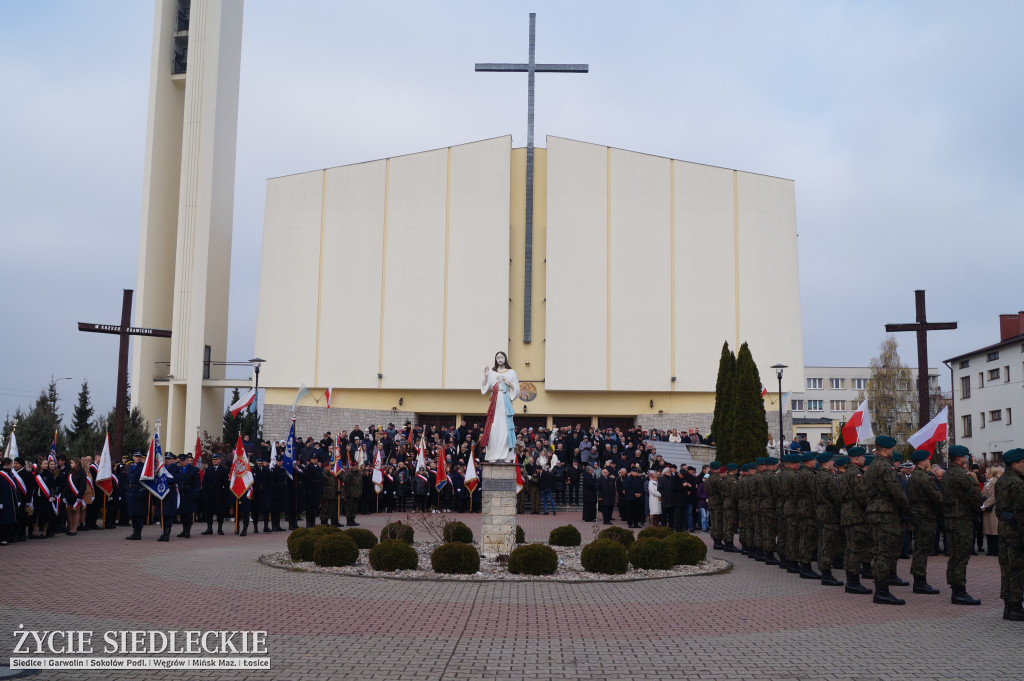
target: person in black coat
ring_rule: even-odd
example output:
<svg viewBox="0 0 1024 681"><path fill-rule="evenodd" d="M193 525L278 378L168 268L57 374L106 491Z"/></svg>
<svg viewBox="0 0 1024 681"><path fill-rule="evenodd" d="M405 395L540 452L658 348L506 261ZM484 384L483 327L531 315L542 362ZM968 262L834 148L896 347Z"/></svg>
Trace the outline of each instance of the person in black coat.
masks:
<svg viewBox="0 0 1024 681"><path fill-rule="evenodd" d="M284 531L280 524L281 513L286 513L290 529L295 529L292 510L294 506L292 499L292 480L278 460L278 465L271 468L271 480L272 494L271 511L273 532Z"/></svg>
<svg viewBox="0 0 1024 681"><path fill-rule="evenodd" d="M687 531L686 511L689 500L689 490L685 485L686 481L684 477L685 467L681 467L677 470L673 469L673 473L670 478L673 498L673 518L672 516L673 528L677 531Z"/></svg>
<svg viewBox="0 0 1024 681"><path fill-rule="evenodd" d="M597 515L597 481L593 474L593 467L588 465L582 475L579 475L578 468L576 477L578 481L576 488L578 489L582 488L582 520L586 522L596 521Z"/></svg>
<svg viewBox="0 0 1024 681"><path fill-rule="evenodd" d="M270 518L272 507L272 477L271 472L267 465L268 461L265 454L261 453L257 459L257 468L253 471L254 479L254 495L252 501L252 508L254 520L254 533L258 533L260 518L264 519L263 532L270 532Z"/></svg>
<svg viewBox="0 0 1024 681"><path fill-rule="evenodd" d="M644 516L644 480L638 470L634 469L626 477L623 484L625 490L626 504L627 511L626 516L628 527L639 528Z"/></svg>
<svg viewBox="0 0 1024 681"><path fill-rule="evenodd" d="M603 524L608 525L612 525L612 516L617 495L617 478L613 478L609 473L607 467L601 471L601 477L596 480L598 504L601 510L603 519Z"/></svg>
<svg viewBox="0 0 1024 681"><path fill-rule="evenodd" d="M194 518L195 510L195 497L201 492L201 483L198 469L193 464L193 456L189 454L181 454L178 458L180 463L179 467L178 484L179 504L178 508L179 520L182 526L182 531L176 537L183 538L190 538L190 533Z"/></svg>
<svg viewBox="0 0 1024 681"><path fill-rule="evenodd" d="M168 491L164 498L158 502L162 519L162 532L157 541L169 542L173 521L178 509L178 487L180 472L176 462L177 458L170 452L166 452L165 457L165 468L168 474L167 479Z"/></svg>
<svg viewBox="0 0 1024 681"><path fill-rule="evenodd" d="M673 467L670 463L665 467L664 474L658 477L656 485L661 496L662 520L664 525L672 529L676 529L674 517L675 497L674 481L675 477Z"/></svg>
<svg viewBox="0 0 1024 681"><path fill-rule="evenodd" d="M141 475L143 467L142 453L137 451L133 455L133 461L126 475L127 512L133 529L132 533L125 538L129 540L141 540L143 524L146 518L150 494L141 484Z"/></svg>
<svg viewBox="0 0 1024 681"><path fill-rule="evenodd" d="M206 535L213 535L212 524L215 515L217 522L217 534L224 535L222 527L226 515L229 473L227 468L221 465L221 455L215 452L212 456L212 465L206 469L203 477L201 487L206 515L207 529L201 534Z"/></svg>
<svg viewBox="0 0 1024 681"><path fill-rule="evenodd" d="M322 471L319 461L320 450L314 449L310 458L310 464L304 468L302 475L304 498L304 503L306 511L306 526L310 528L316 526L316 520L319 514L319 509L322 498Z"/></svg>
<svg viewBox="0 0 1024 681"><path fill-rule="evenodd" d="M581 479L583 471L580 467L580 462L574 460L570 466L566 468L565 474L568 503L572 505L580 505L580 500ZM589 475L593 480L593 474Z"/></svg>

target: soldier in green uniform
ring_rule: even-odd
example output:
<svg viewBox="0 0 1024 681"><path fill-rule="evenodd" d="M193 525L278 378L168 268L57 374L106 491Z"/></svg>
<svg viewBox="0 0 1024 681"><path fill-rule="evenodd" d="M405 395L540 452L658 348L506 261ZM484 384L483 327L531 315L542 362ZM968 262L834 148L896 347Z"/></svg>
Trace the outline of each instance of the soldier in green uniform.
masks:
<svg viewBox="0 0 1024 681"><path fill-rule="evenodd" d="M888 436L878 436L875 441L876 455L862 477L862 481L868 501L867 511L874 542L874 556L872 567L875 585L874 602L879 604L902 605L906 602L892 595L888 589L891 584L908 584L895 576L896 564L902 542L902 528L901 517L909 511L909 502L896 472L892 467L891 460L896 441Z"/></svg>
<svg viewBox="0 0 1024 681"><path fill-rule="evenodd" d="M910 457L915 466L908 483L908 492L910 507L910 518L914 536L914 546L911 565L911 572L913 576L913 592L923 594L938 594L939 590L932 587L927 583L927 560L935 544L938 520L942 515L943 503L937 479L930 471L930 461L931 453L926 450L917 450Z"/></svg>
<svg viewBox="0 0 1024 681"><path fill-rule="evenodd" d="M862 585L860 579L862 569L866 572L870 570L872 543L871 531L866 512L867 500L862 481L865 456L865 449L859 446L850 448L846 470L840 480L840 494L842 502L840 519L846 538L846 550L843 560L847 578L845 592L856 594L872 594L872 590Z"/></svg>
<svg viewBox="0 0 1024 681"><path fill-rule="evenodd" d="M799 552L800 524L798 512L797 479L801 461L801 454L792 451L783 458L783 468L779 474L784 504L783 513L785 529L785 553L786 559L785 567L788 573L798 573L800 569Z"/></svg>
<svg viewBox="0 0 1024 681"><path fill-rule="evenodd" d="M359 508L360 498L362 494L362 465L356 464L345 470L343 480L344 484L345 504L346 526L358 526L359 524L355 521L355 517Z"/></svg>
<svg viewBox="0 0 1024 681"><path fill-rule="evenodd" d="M338 494L338 481L332 470L332 466L330 461L325 461L322 474L322 499L320 513L320 518L321 524L325 525L330 524L334 526L339 526L338 507L339 503Z"/></svg>
<svg viewBox="0 0 1024 681"><path fill-rule="evenodd" d="M762 556L767 566L776 565L780 562L774 557L777 549L778 522L777 503L777 481L776 474L778 459L771 457L764 457L764 470L758 477L760 492L759 498L762 517L761 534L761 542Z"/></svg>
<svg viewBox="0 0 1024 681"><path fill-rule="evenodd" d="M840 526L841 500L839 486L835 473L834 455L829 451L816 456L819 467L815 475L814 481L816 496L816 516L819 529L818 540L818 567L821 572L821 584L831 586L843 586L843 583L832 575L832 560L838 553L841 524Z"/></svg>
<svg viewBox="0 0 1024 681"><path fill-rule="evenodd" d="M813 570L811 564L813 556L818 544L818 529L816 515L816 500L815 473L816 455L812 452L805 452L801 457L801 462L795 487L798 501L797 508L799 527L799 541L798 554L800 573L800 577L806 579L820 579L821 575Z"/></svg>
<svg viewBox="0 0 1024 681"><path fill-rule="evenodd" d="M750 525L748 488L749 478L749 471L748 464L742 464L738 469L735 486L733 490L736 496L737 518L737 529L739 536L740 553L748 556L750 547L749 530Z"/></svg>
<svg viewBox="0 0 1024 681"><path fill-rule="evenodd" d="M942 489L946 546L950 555L947 565L947 582L952 590L951 603L965 605L980 605L981 601L969 595L966 590L966 570L972 550L974 538L973 518L983 505L983 499L977 479L966 468L969 451L966 447L955 445L949 448L949 466L943 478Z"/></svg>
<svg viewBox="0 0 1024 681"><path fill-rule="evenodd" d="M755 461L755 470L752 476L753 511L755 520L754 535L755 552L754 559L760 562L766 562L765 536L767 529L767 510L765 504L765 496L767 492L763 483L767 475L766 465L767 457L758 457Z"/></svg>
<svg viewBox="0 0 1024 681"><path fill-rule="evenodd" d="M724 491L723 486L724 482L721 475L721 464L714 460L709 466L709 477L706 484L707 500L709 511L709 527L713 542L713 548L717 550L723 550L724 523L723 512L724 499L723 495Z"/></svg>
<svg viewBox="0 0 1024 681"><path fill-rule="evenodd" d="M723 543L725 552L738 552L733 540L737 530L738 520L738 496L736 487L738 482L738 464L730 462L726 466L727 473L724 480L723 489Z"/></svg>
<svg viewBox="0 0 1024 681"><path fill-rule="evenodd" d="M1003 453L1003 461L1008 466L995 485L995 510L998 520L999 546L999 561L1001 581L1000 597L1005 602L1003 619L1013 621L1024 621L1024 608L1021 603L1024 598L1024 449L1016 448Z"/></svg>

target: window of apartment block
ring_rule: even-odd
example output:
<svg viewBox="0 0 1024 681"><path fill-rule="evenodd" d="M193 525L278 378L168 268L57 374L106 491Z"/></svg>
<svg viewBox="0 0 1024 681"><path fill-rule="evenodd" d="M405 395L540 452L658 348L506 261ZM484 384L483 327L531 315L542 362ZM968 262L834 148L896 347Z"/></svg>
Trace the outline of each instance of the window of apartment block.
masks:
<svg viewBox="0 0 1024 681"><path fill-rule="evenodd" d="M1005 366L1003 367L1004 371L1004 382L1010 382L1010 368L1009 366Z"/></svg>
<svg viewBox="0 0 1024 681"><path fill-rule="evenodd" d="M807 400L807 411L823 411L823 400Z"/></svg>
<svg viewBox="0 0 1024 681"><path fill-rule="evenodd" d="M962 418L962 437L972 437L972 415L963 415Z"/></svg>
<svg viewBox="0 0 1024 681"><path fill-rule="evenodd" d="M845 383L845 379L839 378L830 378L829 381L831 389L844 389Z"/></svg>
<svg viewBox="0 0 1024 681"><path fill-rule="evenodd" d="M868 379L862 378L856 378L852 379L852 389L859 390L867 390Z"/></svg>
<svg viewBox="0 0 1024 681"><path fill-rule="evenodd" d="M960 378L961 398L965 399L970 397L971 390L970 377L968 376L964 376Z"/></svg>
<svg viewBox="0 0 1024 681"><path fill-rule="evenodd" d="M970 363L969 359L965 359L960 361L959 366L960 369L964 369L969 367L969 363Z"/></svg>
<svg viewBox="0 0 1024 681"><path fill-rule="evenodd" d="M981 412L979 415L979 428L984 429L986 425L986 423L985 412Z"/></svg>
<svg viewBox="0 0 1024 681"><path fill-rule="evenodd" d="M987 361L994 361L999 359L999 353L1000 352L997 351L989 353L988 352Z"/></svg>
<svg viewBox="0 0 1024 681"><path fill-rule="evenodd" d="M993 381L1000 379L1000 368L996 368L988 371L988 380Z"/></svg>
<svg viewBox="0 0 1024 681"><path fill-rule="evenodd" d="M842 412L846 411L847 407L847 400L830 400L830 410L836 412Z"/></svg>
<svg viewBox="0 0 1024 681"><path fill-rule="evenodd" d="M978 387L979 389L984 387L984 372L979 372L978 375Z"/></svg>
<svg viewBox="0 0 1024 681"><path fill-rule="evenodd" d="M1012 409L1008 407L1007 409L1006 407L1006 425L1011 425L1012 423Z"/></svg>
<svg viewBox="0 0 1024 681"><path fill-rule="evenodd" d="M823 389L823 378L806 378L806 385L807 389Z"/></svg>
<svg viewBox="0 0 1024 681"><path fill-rule="evenodd" d="M792 400L792 404L791 409L793 411L804 411L804 400Z"/></svg>
<svg viewBox="0 0 1024 681"><path fill-rule="evenodd" d="M993 410L989 412L989 421L994 422L1002 420L1002 414L1001 410Z"/></svg>

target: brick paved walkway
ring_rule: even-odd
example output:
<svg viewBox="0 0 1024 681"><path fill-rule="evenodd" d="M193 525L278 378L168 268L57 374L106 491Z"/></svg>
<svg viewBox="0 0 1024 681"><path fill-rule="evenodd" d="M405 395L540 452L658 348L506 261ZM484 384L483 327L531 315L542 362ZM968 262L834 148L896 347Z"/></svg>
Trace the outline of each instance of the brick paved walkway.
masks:
<svg viewBox="0 0 1024 681"><path fill-rule="evenodd" d="M863 681L875 679L1024 679L1024 666L996 669L996 661L1018 658L1024 625L1002 621L997 559L975 556L969 566L969 591L984 601L978 608L952 606L944 579L945 559L932 558L929 581L943 590L939 596L912 595L909 587L892 589L909 603L903 607L874 606L870 597L857 597L737 556L734 569L721 575L623 583L500 583L408 582L282 571L258 564L260 554L284 549L286 533L177 538L166 544L155 541L159 529L146 527L143 542L124 542L125 528L0 547L0 569L5 576L21 575L21 583L8 582L0 592L0 664L6 664L15 642L11 634L22 624L28 629L87 629L96 632L131 629L267 630L272 670L245 672L172 671L38 673L37 679L451 679L816 679ZM572 521L589 542L594 524L580 522L578 513L554 516L519 516L528 540L543 541L552 527ZM362 526L378 531L386 516L359 517ZM480 515L452 516L468 523L478 533ZM909 579L909 562L900 561L900 575Z"/></svg>

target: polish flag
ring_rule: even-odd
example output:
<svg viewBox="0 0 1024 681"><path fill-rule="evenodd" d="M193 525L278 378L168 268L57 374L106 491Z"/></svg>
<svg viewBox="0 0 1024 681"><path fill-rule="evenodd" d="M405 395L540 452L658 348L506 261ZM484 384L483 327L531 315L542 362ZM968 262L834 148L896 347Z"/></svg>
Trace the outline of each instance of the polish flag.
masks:
<svg viewBox="0 0 1024 681"><path fill-rule="evenodd" d="M924 449L934 454L937 442L947 440L948 407L944 407L939 413L920 430L908 438L908 442L916 450Z"/></svg>
<svg viewBox="0 0 1024 681"><path fill-rule="evenodd" d="M853 446L862 441L866 441L872 439L874 435L871 423L871 418L868 406L868 401L866 397L865 399L847 422L842 429L842 435L845 445L849 446Z"/></svg>
<svg viewBox="0 0 1024 681"><path fill-rule="evenodd" d="M762 383L760 396L763 398L767 393L768 392L766 387L765 387Z"/></svg>
<svg viewBox="0 0 1024 681"><path fill-rule="evenodd" d="M467 467L464 483L471 495L474 492L479 480L476 470L474 451L471 451Z"/></svg>
<svg viewBox="0 0 1024 681"><path fill-rule="evenodd" d="M111 455L109 443L109 433L105 437L104 445L97 464L97 469L95 479L95 483L108 497L113 493L113 479L111 465Z"/></svg>
<svg viewBox="0 0 1024 681"><path fill-rule="evenodd" d="M437 467L435 485L435 486L439 493L448 482L446 456L444 447L441 447L438 451Z"/></svg>
<svg viewBox="0 0 1024 681"><path fill-rule="evenodd" d="M233 417L237 417L239 413L252 404L256 396L256 390L252 389L240 396L239 400L230 406L229 409Z"/></svg>
<svg viewBox="0 0 1024 681"><path fill-rule="evenodd" d="M326 399L326 406L329 410L331 407L331 402L333 387L328 387L330 388L326 389L324 394Z"/></svg>
<svg viewBox="0 0 1024 681"><path fill-rule="evenodd" d="M425 447L425 441L421 436L421 440L418 449L418 453L416 462L415 471L426 470L426 465L424 453Z"/></svg>
<svg viewBox="0 0 1024 681"><path fill-rule="evenodd" d="M202 466L202 448L200 438L197 432L197 437L194 455L194 464L198 471L200 478L201 483L204 476L205 470Z"/></svg>
<svg viewBox="0 0 1024 681"><path fill-rule="evenodd" d="M371 474L371 480L375 487L379 487L377 493L379 494L382 488L383 476L383 469L382 450L378 447L375 451L374 455L373 470Z"/></svg>
<svg viewBox="0 0 1024 681"><path fill-rule="evenodd" d="M236 445L235 456L232 464L230 477L229 488L236 498L241 498L250 488L253 484L254 480L250 465L243 446L241 435L239 435Z"/></svg>
<svg viewBox="0 0 1024 681"><path fill-rule="evenodd" d="M517 494L521 492L524 486L524 480L522 474L521 466L518 463L516 466L516 492Z"/></svg>

